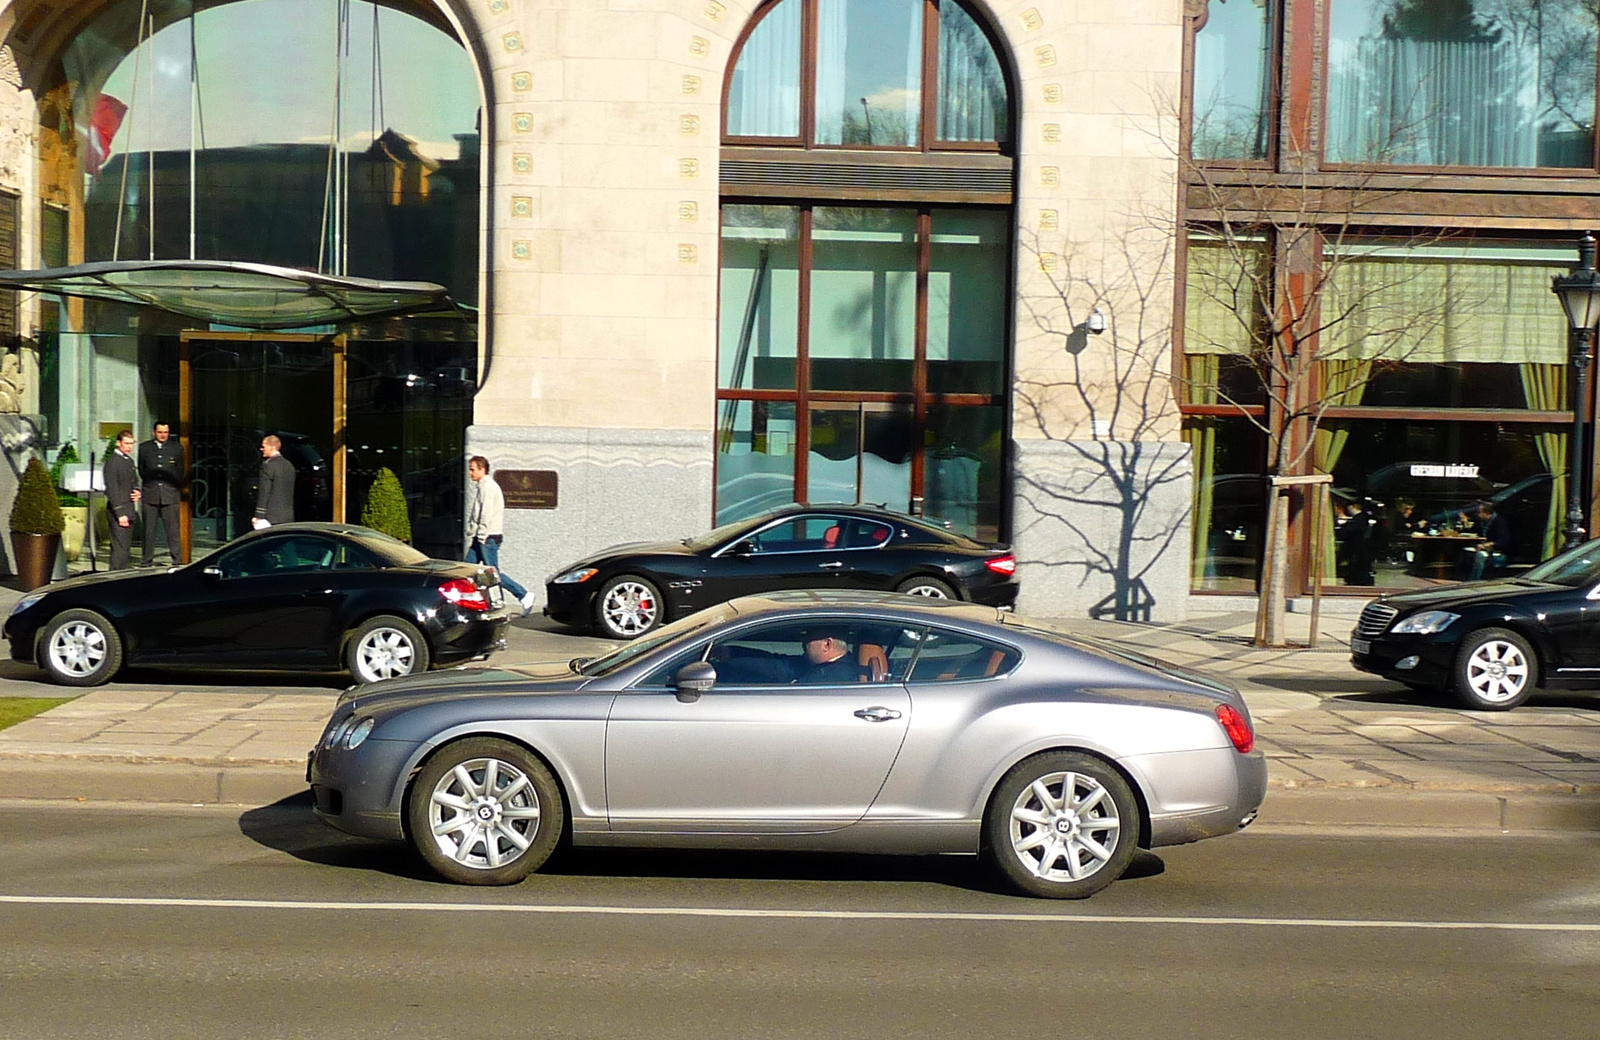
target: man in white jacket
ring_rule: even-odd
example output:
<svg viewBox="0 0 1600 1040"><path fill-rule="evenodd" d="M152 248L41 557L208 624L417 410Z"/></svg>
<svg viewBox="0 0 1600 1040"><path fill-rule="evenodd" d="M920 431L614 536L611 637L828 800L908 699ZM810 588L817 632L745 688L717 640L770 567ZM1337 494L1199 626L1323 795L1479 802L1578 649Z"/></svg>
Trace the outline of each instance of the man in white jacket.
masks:
<svg viewBox="0 0 1600 1040"><path fill-rule="evenodd" d="M489 462L483 455L470 458L468 470L473 489L467 512L466 531L469 542L465 561L494 567L499 573L502 586L521 602L523 616L529 615L534 605L533 594L498 567L499 548L503 540L504 502L503 492L489 475Z"/></svg>

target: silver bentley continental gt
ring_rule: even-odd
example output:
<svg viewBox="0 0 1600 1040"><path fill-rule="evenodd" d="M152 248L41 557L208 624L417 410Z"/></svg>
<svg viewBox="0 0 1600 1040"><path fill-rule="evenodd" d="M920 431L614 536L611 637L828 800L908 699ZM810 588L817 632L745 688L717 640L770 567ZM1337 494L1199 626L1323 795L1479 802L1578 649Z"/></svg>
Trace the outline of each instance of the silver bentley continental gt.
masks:
<svg viewBox="0 0 1600 1040"><path fill-rule="evenodd" d="M1266 765L1240 694L1210 679L981 606L887 594L796 592L736 600L692 615L604 656L540 670L472 670L407 678L346 691L309 759L308 774L318 815L351 834L409 842L442 877L466 884L511 884L539 869L560 842L590 846L818 850L916 854L981 853L1019 890L1040 897L1084 898L1117 880L1138 850L1233 833L1253 821L1266 790Z"/></svg>

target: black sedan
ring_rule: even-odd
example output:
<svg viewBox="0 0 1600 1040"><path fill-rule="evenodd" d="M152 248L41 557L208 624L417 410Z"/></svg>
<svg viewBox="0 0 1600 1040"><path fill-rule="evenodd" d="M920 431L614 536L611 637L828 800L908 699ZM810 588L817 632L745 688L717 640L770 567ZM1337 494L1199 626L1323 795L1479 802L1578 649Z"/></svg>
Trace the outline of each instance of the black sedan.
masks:
<svg viewBox="0 0 1600 1040"><path fill-rule="evenodd" d="M57 683L82 687L106 682L124 665L223 669L348 671L360 682L374 682L480 657L503 645L502 632L511 616L494 569L429 558L405 544L371 529L343 524L299 523L271 527L242 537L189 566L159 571L119 571L56 582L20 599L4 627L14 660L40 665Z"/></svg>
<svg viewBox="0 0 1600 1040"><path fill-rule="evenodd" d="M1011 607L1018 593L1015 556L1005 546L990 546L896 513L860 506L790 506L720 527L705 535L676 542L617 545L565 567L547 579L545 614L558 622L579 627L593 626L612 638L634 638L667 621L740 596L794 589L893 591L937 599L958 599L996 607Z"/></svg>
<svg viewBox="0 0 1600 1040"><path fill-rule="evenodd" d="M1591 541L1517 576L1380 597L1365 607L1350 640L1354 667L1424 690L1450 689L1464 706L1479 710L1507 710L1524 702L1535 687L1600 688L1600 541Z"/></svg>

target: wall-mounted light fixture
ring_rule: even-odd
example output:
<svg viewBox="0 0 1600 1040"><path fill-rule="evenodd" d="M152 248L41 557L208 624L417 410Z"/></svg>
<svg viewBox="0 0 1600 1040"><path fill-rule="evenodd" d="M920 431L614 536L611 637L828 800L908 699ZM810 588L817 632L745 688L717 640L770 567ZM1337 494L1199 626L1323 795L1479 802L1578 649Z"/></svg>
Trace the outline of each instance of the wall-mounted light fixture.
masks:
<svg viewBox="0 0 1600 1040"><path fill-rule="evenodd" d="M1094 308L1088 316L1084 324L1086 331L1091 334L1098 335L1105 332L1107 326L1106 317L1100 309Z"/></svg>

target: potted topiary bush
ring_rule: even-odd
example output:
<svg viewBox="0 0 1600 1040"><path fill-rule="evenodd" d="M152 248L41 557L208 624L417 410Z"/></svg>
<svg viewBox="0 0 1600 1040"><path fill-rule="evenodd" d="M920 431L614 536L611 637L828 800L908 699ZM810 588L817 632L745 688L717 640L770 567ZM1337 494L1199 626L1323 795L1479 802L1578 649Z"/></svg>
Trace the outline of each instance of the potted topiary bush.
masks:
<svg viewBox="0 0 1600 1040"><path fill-rule="evenodd" d="M69 441L62 446L50 468L50 473L65 520L65 526L62 536L63 549L69 561L76 561L80 557L87 528L88 510L86 501L81 497L64 489L63 475L67 466L79 463L80 459L73 443Z"/></svg>
<svg viewBox="0 0 1600 1040"><path fill-rule="evenodd" d="M49 473L41 460L35 458L30 460L22 476L10 515L11 536L20 584L25 592L49 583L65 523L61 508Z"/></svg>
<svg viewBox="0 0 1600 1040"><path fill-rule="evenodd" d="M411 531L408 506L405 500L402 486L394 471L382 467L369 489L366 503L362 511L361 524L379 531L405 542L409 542Z"/></svg>

